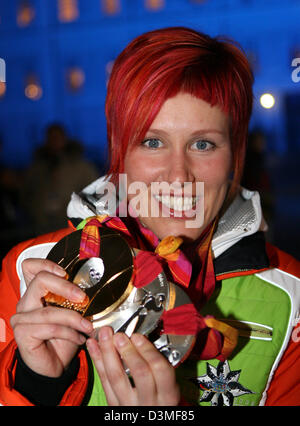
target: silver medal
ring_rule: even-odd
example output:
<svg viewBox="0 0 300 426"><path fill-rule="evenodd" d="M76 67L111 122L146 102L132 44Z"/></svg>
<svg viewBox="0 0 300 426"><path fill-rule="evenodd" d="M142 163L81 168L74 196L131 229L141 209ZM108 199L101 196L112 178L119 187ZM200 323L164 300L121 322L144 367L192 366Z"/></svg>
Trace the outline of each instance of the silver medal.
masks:
<svg viewBox="0 0 300 426"><path fill-rule="evenodd" d="M81 238L81 231L74 232L60 240L49 253L47 258L59 264L65 269L70 281L78 285L87 295L89 299L87 306L80 310L72 303L50 302L56 306L60 306L78 310L82 316L86 317L92 322L94 329L94 337L97 338L99 328L103 326L111 326L115 332L123 332L130 337L134 333L139 333L147 336L154 345L168 360L174 367L180 364L190 354L195 342L195 335L185 335L163 334L161 316L164 312L182 305L191 303L190 299L180 287L168 281L163 271L150 283L138 289L134 285L134 265L133 258L139 251L131 248L122 235L113 230L99 227L101 241L100 250L100 257L93 257L85 259L79 259L79 250Z"/></svg>
<svg viewBox="0 0 300 426"><path fill-rule="evenodd" d="M95 329L99 328L105 325L111 326L115 332L125 332L129 337L134 333L138 333L147 335L155 329L160 318L164 310L165 306L169 301L169 284L163 272L157 278L147 285L139 289L134 287L127 299L112 312L105 315L97 314L92 317L91 320Z"/></svg>

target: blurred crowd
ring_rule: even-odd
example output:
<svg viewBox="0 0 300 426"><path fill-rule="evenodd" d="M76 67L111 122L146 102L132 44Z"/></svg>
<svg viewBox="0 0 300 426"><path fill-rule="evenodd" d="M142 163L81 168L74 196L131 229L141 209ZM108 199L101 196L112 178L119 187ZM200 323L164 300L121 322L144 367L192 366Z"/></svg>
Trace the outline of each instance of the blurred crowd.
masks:
<svg viewBox="0 0 300 426"><path fill-rule="evenodd" d="M42 145L38 147L34 153L32 163L24 170L17 170L7 167L1 160L0 165L0 209L1 213L0 230L0 260L12 246L23 240L61 228L66 226L66 208L72 192L78 192L104 172L97 165L85 159L83 146L79 141L70 139L64 127L60 124L54 123L47 127Z"/></svg>

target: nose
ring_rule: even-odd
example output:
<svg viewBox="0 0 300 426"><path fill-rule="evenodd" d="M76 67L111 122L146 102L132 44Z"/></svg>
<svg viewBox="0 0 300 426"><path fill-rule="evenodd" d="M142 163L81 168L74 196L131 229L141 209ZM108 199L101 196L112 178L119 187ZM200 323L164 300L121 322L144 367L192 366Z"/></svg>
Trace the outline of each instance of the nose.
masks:
<svg viewBox="0 0 300 426"><path fill-rule="evenodd" d="M180 150L181 151L172 152L169 159L167 169L166 178L169 184L174 182L182 184L185 182L193 182L194 180L191 169L190 159L188 157L186 153Z"/></svg>

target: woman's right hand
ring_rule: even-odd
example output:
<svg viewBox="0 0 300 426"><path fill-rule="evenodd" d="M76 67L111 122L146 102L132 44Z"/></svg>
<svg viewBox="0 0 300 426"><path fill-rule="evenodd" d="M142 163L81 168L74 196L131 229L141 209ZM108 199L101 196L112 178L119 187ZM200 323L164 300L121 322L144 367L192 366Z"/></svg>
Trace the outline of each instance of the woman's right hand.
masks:
<svg viewBox="0 0 300 426"><path fill-rule="evenodd" d="M78 286L64 279L65 271L52 261L45 259L27 259L21 264L27 288L26 292L17 304L16 314L11 319L11 323L20 354L23 360L28 367L39 374L50 377L59 377L74 357L80 345L84 344L86 339L82 333L89 335L93 329L91 322L81 316L78 312L58 307L44 306L42 298L49 292L59 295L75 303L79 303L84 300L85 294Z"/></svg>

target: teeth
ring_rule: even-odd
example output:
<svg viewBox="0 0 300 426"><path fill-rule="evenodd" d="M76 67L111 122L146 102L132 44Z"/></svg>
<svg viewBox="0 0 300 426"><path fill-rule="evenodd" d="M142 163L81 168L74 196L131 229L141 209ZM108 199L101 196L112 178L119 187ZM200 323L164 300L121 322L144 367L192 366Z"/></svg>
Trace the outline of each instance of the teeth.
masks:
<svg viewBox="0 0 300 426"><path fill-rule="evenodd" d="M166 195L161 196L159 195L154 195L155 199L170 209L177 211L187 211L192 209L196 204L198 200L198 197L183 197L177 196L177 197Z"/></svg>

